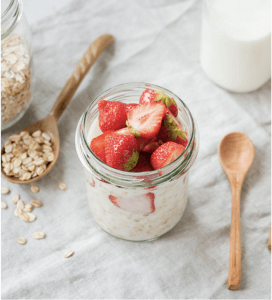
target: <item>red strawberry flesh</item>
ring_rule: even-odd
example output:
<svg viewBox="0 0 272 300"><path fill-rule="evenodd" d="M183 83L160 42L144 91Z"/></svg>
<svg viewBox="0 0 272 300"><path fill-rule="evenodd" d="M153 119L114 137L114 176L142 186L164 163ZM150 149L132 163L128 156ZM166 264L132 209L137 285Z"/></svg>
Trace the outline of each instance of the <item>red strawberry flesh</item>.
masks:
<svg viewBox="0 0 272 300"><path fill-rule="evenodd" d="M140 105L130 110L127 115L128 119L127 124L129 129L134 135L138 137L142 137L147 139L151 139L156 136L160 129L162 120L166 110L165 105L161 104L150 103L146 104Z"/></svg>
<svg viewBox="0 0 272 300"><path fill-rule="evenodd" d="M153 213L155 211L155 207L154 203L155 197L154 193L147 193L147 194L139 196L135 196L130 198L126 198L118 197L111 195L109 195L109 198L112 203L119 208L131 213L135 214L139 214L146 215Z"/></svg>
<svg viewBox="0 0 272 300"><path fill-rule="evenodd" d="M174 99L167 96L164 92L160 91L155 91L151 89L146 89L142 94L139 101L139 104L154 103L160 103L165 104L166 107L170 109L174 116L176 116L178 115L178 111L176 103Z"/></svg>
<svg viewBox="0 0 272 300"><path fill-rule="evenodd" d="M105 137L109 134L114 132L115 131L111 130L100 135L95 138L93 138L90 144L90 148L99 159L106 163L105 150Z"/></svg>

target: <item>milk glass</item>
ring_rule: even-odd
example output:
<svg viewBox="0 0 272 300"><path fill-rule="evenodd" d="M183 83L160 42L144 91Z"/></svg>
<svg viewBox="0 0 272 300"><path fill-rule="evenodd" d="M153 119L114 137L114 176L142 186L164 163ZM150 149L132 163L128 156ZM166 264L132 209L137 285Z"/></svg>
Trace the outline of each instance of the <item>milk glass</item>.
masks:
<svg viewBox="0 0 272 300"><path fill-rule="evenodd" d="M202 67L207 76L217 84L225 89L236 92L249 92L257 89L267 82L271 76L271 0L203 0L203 7L201 45L201 51L200 58Z"/></svg>

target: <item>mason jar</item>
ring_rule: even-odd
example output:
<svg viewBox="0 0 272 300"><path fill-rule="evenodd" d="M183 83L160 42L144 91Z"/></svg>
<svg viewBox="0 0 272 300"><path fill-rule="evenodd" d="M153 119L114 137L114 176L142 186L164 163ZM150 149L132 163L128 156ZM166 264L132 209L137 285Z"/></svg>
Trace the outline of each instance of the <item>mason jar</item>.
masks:
<svg viewBox="0 0 272 300"><path fill-rule="evenodd" d="M23 11L23 4L22 0L2 0L1 3L2 8L1 21L1 129L3 130L13 125L24 115L32 99L32 81L33 73L31 59L31 42L30 29L24 14Z"/></svg>
<svg viewBox="0 0 272 300"><path fill-rule="evenodd" d="M87 186L87 195L91 212L98 225L104 230L114 236L125 240L136 241L153 240L163 235L173 228L180 220L185 210L188 196L187 191L189 176L189 170L195 161L199 147L199 135L196 123L191 113L185 104L178 96L159 86L143 83L127 83L109 89L92 101L80 119L76 131L75 142L78 156L84 168ZM175 100L179 111L178 117L187 131L188 143L183 153L174 161L161 169L139 173L122 171L108 166L95 155L89 147L92 137L99 127L98 120L98 102L103 99L109 101L119 101L127 103L138 102L142 93L146 88L164 92Z"/></svg>

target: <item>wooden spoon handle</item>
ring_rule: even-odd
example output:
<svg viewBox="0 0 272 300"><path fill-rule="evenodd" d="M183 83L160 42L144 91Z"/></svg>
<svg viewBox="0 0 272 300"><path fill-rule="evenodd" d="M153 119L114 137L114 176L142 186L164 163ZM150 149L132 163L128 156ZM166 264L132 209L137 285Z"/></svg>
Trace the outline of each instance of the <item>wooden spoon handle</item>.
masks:
<svg viewBox="0 0 272 300"><path fill-rule="evenodd" d="M232 212L231 219L230 242L229 266L228 283L228 289L233 290L238 290L240 285L241 279L241 249L240 226L240 197L242 185L243 182L240 182L237 178L233 178L233 181L231 182L232 198Z"/></svg>
<svg viewBox="0 0 272 300"><path fill-rule="evenodd" d="M271 227L270 229L270 233L268 241L268 249L271 250Z"/></svg>
<svg viewBox="0 0 272 300"><path fill-rule="evenodd" d="M78 63L72 74L65 85L55 103L49 114L55 117L56 122L72 98L81 82L91 67L95 62L103 51L114 41L114 37L109 34L104 34L94 41L90 46L82 58Z"/></svg>

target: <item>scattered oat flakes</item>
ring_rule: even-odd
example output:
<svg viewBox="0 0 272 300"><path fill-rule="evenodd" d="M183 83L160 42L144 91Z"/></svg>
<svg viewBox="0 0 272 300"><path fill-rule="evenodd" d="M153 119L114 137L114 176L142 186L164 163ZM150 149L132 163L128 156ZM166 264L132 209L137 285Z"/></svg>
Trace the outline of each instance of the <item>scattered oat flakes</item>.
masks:
<svg viewBox="0 0 272 300"><path fill-rule="evenodd" d="M73 250L69 250L64 256L66 258L67 258L71 257L74 253L74 251Z"/></svg>
<svg viewBox="0 0 272 300"><path fill-rule="evenodd" d="M31 200L31 204L36 207L38 207L42 206L42 202L38 200L33 200L35 199Z"/></svg>
<svg viewBox="0 0 272 300"><path fill-rule="evenodd" d="M33 233L32 237L36 239L43 239L45 236L46 235L42 232L37 232Z"/></svg>
<svg viewBox="0 0 272 300"><path fill-rule="evenodd" d="M18 208L23 209L24 209L24 204L23 199L22 201L21 199L17 201L17 208L20 209Z"/></svg>
<svg viewBox="0 0 272 300"><path fill-rule="evenodd" d="M19 213L17 207L14 212L14 215L17 217L19 217Z"/></svg>
<svg viewBox="0 0 272 300"><path fill-rule="evenodd" d="M15 204L18 204L16 203L20 200L20 196L17 194L12 198L12 202Z"/></svg>
<svg viewBox="0 0 272 300"><path fill-rule="evenodd" d="M67 188L67 186L63 183L59 183L58 185L61 190L66 190Z"/></svg>
<svg viewBox="0 0 272 300"><path fill-rule="evenodd" d="M33 208L33 205L31 203L27 203L29 204L26 204L23 210L25 212L31 212Z"/></svg>
<svg viewBox="0 0 272 300"><path fill-rule="evenodd" d="M1 208L3 209L7 209L8 206L7 205L5 202L1 201Z"/></svg>
<svg viewBox="0 0 272 300"><path fill-rule="evenodd" d="M39 191L39 187L34 185L31 186L31 191L34 193L38 193Z"/></svg>
<svg viewBox="0 0 272 300"><path fill-rule="evenodd" d="M21 244L26 244L27 241L26 238L22 237L20 238L19 239L18 237L17 242Z"/></svg>
<svg viewBox="0 0 272 300"><path fill-rule="evenodd" d="M32 222L36 220L36 216L32 213L27 213L29 218L29 222Z"/></svg>
<svg viewBox="0 0 272 300"><path fill-rule="evenodd" d="M28 213L21 211L19 213L19 218L24 221L27 222L28 222L30 218L28 214Z"/></svg>
<svg viewBox="0 0 272 300"><path fill-rule="evenodd" d="M5 187L1 187L1 194L9 194L10 192L9 188Z"/></svg>

